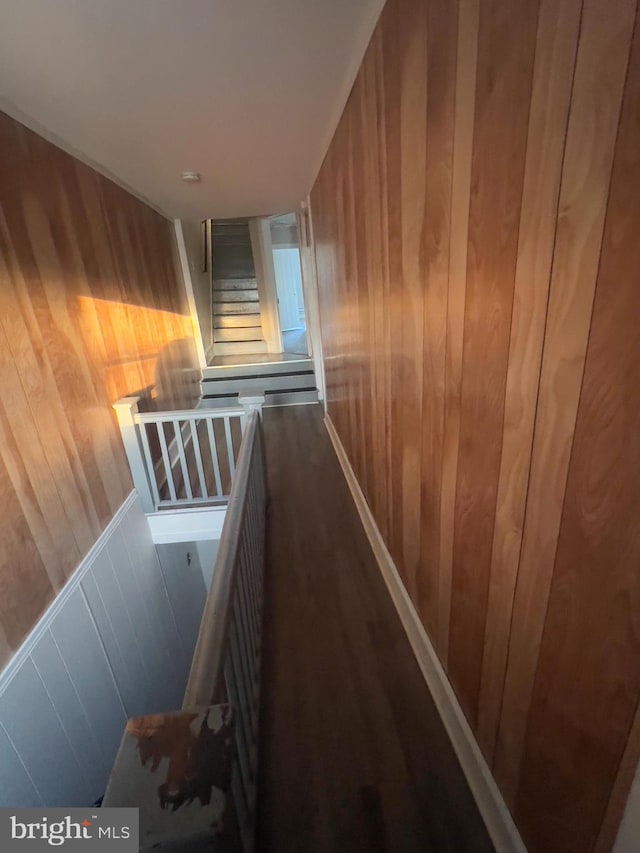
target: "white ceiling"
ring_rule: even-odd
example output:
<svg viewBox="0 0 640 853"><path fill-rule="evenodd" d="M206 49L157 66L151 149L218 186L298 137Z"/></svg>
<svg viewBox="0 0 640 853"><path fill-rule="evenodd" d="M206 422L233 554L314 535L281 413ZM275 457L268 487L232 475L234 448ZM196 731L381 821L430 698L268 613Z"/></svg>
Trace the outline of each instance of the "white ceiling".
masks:
<svg viewBox="0 0 640 853"><path fill-rule="evenodd" d="M292 210L310 189L337 122L383 2L379 0L2 0L0 7L0 107L111 175L171 217L226 217L268 214ZM184 169L202 173L201 184L185 185L179 178Z"/></svg>

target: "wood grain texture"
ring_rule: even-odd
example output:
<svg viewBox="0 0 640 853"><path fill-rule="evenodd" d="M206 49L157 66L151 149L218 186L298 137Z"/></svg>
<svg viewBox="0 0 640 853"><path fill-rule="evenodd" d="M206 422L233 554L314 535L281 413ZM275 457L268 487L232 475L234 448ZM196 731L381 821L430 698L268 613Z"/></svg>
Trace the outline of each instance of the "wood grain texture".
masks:
<svg viewBox="0 0 640 853"><path fill-rule="evenodd" d="M637 564L640 557L640 441L640 290L637 283L640 264L640 41L636 33L617 140L590 332L552 581L527 728L516 810L523 828L535 847L571 853L585 849L599 829L633 721L640 691L640 581ZM540 774L553 765L545 785L539 785Z"/></svg>
<svg viewBox="0 0 640 853"><path fill-rule="evenodd" d="M449 647L455 525L456 488L458 467L461 405L461 393L469 218L477 62L480 0L459 0L458 6L454 128L449 241L449 271L446 307L447 314L444 353L445 367L441 489L429 499L439 503L440 521L440 539L437 559L439 579L438 598L438 633L435 639L441 660L447 665Z"/></svg>
<svg viewBox="0 0 640 853"><path fill-rule="evenodd" d="M640 605L632 565L640 556L631 525L640 466L635 445L637 259L630 243L640 186L636 165L638 115L634 63L629 64L636 0L524 0L515 4L500 0L390 0L383 11L346 108L311 195L329 412L405 584L445 666L497 781L532 851L591 850L600 834L600 852L610 845L634 764L633 736L625 748L640 695L636 663Z"/></svg>
<svg viewBox="0 0 640 853"><path fill-rule="evenodd" d="M537 19L537 6L529 0L507 3L498 0L482 4L478 40L478 60L470 201L459 443L455 508L451 616L448 663L450 677L470 722L476 721L490 571L492 529L494 524L502 439L502 431L515 272ZM509 37L516 29L520 35L517 40Z"/></svg>
<svg viewBox="0 0 640 853"><path fill-rule="evenodd" d="M495 773L509 804L514 804L528 714L553 573L566 488L566 480L583 376L613 157L635 9L634 0L618 0L615 15L606 0L588 0L584 7L566 141L547 318L524 530L514 603L507 672L495 760Z"/></svg>
<svg viewBox="0 0 640 853"><path fill-rule="evenodd" d="M535 61L514 289L514 302L510 337L505 399L503 436L494 528L478 716L478 739L486 756L493 756L501 706L514 594L520 554L544 334L566 126L580 22L581 0L542 0L538 22L538 48Z"/></svg>
<svg viewBox="0 0 640 853"><path fill-rule="evenodd" d="M187 368L193 365L192 329L176 270L172 224L100 175L9 118L0 113L0 379L1 386L0 423L4 510L0 579L3 588L0 628L6 639L5 657L15 648L97 538L132 487L130 477L110 403L121 396L145 390L152 406L180 408L192 401Z"/></svg>

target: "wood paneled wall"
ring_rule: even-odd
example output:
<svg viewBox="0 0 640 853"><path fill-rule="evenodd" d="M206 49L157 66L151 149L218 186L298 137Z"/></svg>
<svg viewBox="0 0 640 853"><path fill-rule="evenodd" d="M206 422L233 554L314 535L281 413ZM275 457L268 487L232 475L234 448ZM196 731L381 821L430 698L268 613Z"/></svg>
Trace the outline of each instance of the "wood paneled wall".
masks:
<svg viewBox="0 0 640 853"><path fill-rule="evenodd" d="M7 659L87 552L132 488L129 472L111 404L121 396L152 386L161 407L186 404L183 368L194 364L192 329L176 270L173 225L116 185L5 115L0 113L0 495L0 662Z"/></svg>
<svg viewBox="0 0 640 853"><path fill-rule="evenodd" d="M329 410L376 520L526 842L533 852L609 850L637 758L640 679L640 353L640 55L635 0L388 0L311 195Z"/></svg>

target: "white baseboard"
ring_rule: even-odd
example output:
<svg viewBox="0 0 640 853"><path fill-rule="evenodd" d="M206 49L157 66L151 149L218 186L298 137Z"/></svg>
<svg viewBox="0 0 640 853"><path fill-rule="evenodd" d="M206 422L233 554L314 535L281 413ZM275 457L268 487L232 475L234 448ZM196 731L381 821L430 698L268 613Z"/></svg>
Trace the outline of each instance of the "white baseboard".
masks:
<svg viewBox="0 0 640 853"><path fill-rule="evenodd" d="M454 749L497 853L526 853L526 848L461 708L451 685L405 587L383 539L330 417L326 415L325 424L373 551L416 658Z"/></svg>

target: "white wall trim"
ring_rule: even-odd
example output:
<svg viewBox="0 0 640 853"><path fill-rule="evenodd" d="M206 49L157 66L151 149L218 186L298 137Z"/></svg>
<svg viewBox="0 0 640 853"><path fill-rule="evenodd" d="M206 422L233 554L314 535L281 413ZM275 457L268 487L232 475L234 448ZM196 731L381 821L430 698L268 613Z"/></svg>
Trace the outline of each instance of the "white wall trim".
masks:
<svg viewBox="0 0 640 853"><path fill-rule="evenodd" d="M451 685L402 581L394 562L386 546L330 417L326 415L325 424L376 559L428 687L452 744L497 853L526 853L526 848L461 708Z"/></svg>
<svg viewBox="0 0 640 853"><path fill-rule="evenodd" d="M278 301L270 229L270 217L249 219L249 229L254 262L259 300L262 329L268 353L279 353L283 352L282 338L278 308Z"/></svg>
<svg viewBox="0 0 640 853"><path fill-rule="evenodd" d="M171 510L164 510L146 515L154 544L163 544L220 539L227 506L219 507L209 507Z"/></svg>
<svg viewBox="0 0 640 853"><path fill-rule="evenodd" d="M104 548L126 514L134 503L137 497L137 492L133 489L114 515L105 529L47 608L39 618L37 622L0 674L0 695L2 694L20 668L31 655L41 637L48 631L57 614L63 607L71 595L80 584L98 555Z"/></svg>
<svg viewBox="0 0 640 853"><path fill-rule="evenodd" d="M182 223L181 219L174 219L173 221L179 258L182 272L184 286L193 328L194 338L200 366L200 368L206 367L207 361L194 293L188 255L184 238Z"/></svg>
<svg viewBox="0 0 640 853"><path fill-rule="evenodd" d="M301 204L301 212L296 213L296 221L298 230L301 261L302 284L306 318L307 337L309 345L309 350L314 363L315 376L320 400L323 404L326 412L326 390L322 336L321 314L320 307L312 212L310 198Z"/></svg>

